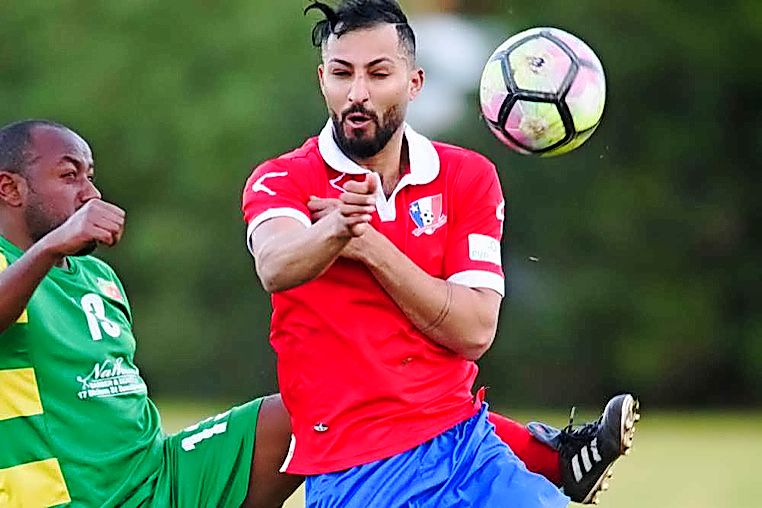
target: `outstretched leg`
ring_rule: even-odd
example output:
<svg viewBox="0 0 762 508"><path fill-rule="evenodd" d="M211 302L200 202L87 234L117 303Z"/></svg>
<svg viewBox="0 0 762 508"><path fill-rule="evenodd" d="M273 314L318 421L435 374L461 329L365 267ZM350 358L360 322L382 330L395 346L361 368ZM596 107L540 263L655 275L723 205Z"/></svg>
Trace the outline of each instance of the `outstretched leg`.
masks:
<svg viewBox="0 0 762 508"><path fill-rule="evenodd" d="M639 418L639 404L632 395L626 394L611 398L599 420L576 427L571 425L559 430L545 424L533 423L525 426L496 413L489 413L489 421L495 425L497 434L525 464L529 470L542 475L559 487L574 501L586 504L597 502L598 493L607 488L606 480L610 475L612 465L622 455L628 453L632 445L635 423ZM287 454L290 443L291 429L289 416L282 402L280 394L264 397L259 413L256 429L256 439L247 497L243 506L247 508L276 508L281 506L303 481L302 477L278 472Z"/></svg>
<svg viewBox="0 0 762 508"><path fill-rule="evenodd" d="M621 394L610 399L599 420L576 426L571 422L565 429L556 429L546 424L533 422L525 426L498 414L490 413L490 421L495 425L497 434L526 465L529 470L542 475L564 490L565 494L573 501L585 504L597 504L600 492L607 489L614 462L620 457L629 453L633 442L635 424L640 418L638 401L631 394Z"/></svg>
<svg viewBox="0 0 762 508"><path fill-rule="evenodd" d="M528 470L542 475L556 485L561 487L561 471L559 450L539 440L529 431L527 427L500 414L489 412L489 421L495 426L497 434L525 464Z"/></svg>

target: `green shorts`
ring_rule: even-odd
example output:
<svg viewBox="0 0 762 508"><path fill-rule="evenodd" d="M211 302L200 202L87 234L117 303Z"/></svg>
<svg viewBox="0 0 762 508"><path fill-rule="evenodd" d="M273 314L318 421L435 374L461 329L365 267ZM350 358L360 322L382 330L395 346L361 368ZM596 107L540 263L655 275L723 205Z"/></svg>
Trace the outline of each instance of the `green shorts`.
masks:
<svg viewBox="0 0 762 508"><path fill-rule="evenodd" d="M263 399L260 398L205 420L166 438L164 445L164 462L158 476L152 500L147 504L152 508L213 508L222 507L239 508L247 495L259 411Z"/></svg>

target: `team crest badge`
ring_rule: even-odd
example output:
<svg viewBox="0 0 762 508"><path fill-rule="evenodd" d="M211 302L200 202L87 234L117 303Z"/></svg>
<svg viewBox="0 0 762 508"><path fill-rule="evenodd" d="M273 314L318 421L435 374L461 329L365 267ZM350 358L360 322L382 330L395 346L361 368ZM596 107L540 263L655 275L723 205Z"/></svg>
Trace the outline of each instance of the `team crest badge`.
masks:
<svg viewBox="0 0 762 508"><path fill-rule="evenodd" d="M413 232L417 238L424 234L431 235L438 229L447 223L447 216L442 214L442 194L426 197L418 200L412 203L409 208L410 215L417 227Z"/></svg>
<svg viewBox="0 0 762 508"><path fill-rule="evenodd" d="M97 278L97 284L102 293L106 296L114 300L124 303L124 299L120 290L115 282L101 278Z"/></svg>

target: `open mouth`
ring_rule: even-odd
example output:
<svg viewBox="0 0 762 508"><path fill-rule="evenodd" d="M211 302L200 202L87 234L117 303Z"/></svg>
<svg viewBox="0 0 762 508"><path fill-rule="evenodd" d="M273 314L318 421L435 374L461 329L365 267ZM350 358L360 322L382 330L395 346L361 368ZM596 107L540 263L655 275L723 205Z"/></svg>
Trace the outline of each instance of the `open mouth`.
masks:
<svg viewBox="0 0 762 508"><path fill-rule="evenodd" d="M363 128L369 125L373 121L372 117L365 114L359 113L353 113L346 116L345 123L351 128L356 129Z"/></svg>

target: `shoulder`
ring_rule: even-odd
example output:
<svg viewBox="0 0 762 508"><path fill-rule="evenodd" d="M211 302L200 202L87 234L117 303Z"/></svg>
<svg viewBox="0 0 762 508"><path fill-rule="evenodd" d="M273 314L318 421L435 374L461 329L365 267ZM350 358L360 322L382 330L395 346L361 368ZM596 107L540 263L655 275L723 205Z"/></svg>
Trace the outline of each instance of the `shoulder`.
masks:
<svg viewBox="0 0 762 508"><path fill-rule="evenodd" d="M261 163L254 168L251 177L258 177L264 174L275 172L286 172L290 175L300 174L313 172L317 168L323 167L324 164L319 152L317 138L310 138L301 147Z"/></svg>
<svg viewBox="0 0 762 508"><path fill-rule="evenodd" d="M76 260L82 270L98 276L107 277L114 280L118 280L116 273L110 265L104 261L92 255L71 258Z"/></svg>
<svg viewBox="0 0 762 508"><path fill-rule="evenodd" d="M494 163L485 156L475 151L454 145L438 142L432 142L440 158L440 164L441 170L449 178L464 182L470 182L478 178L491 177L496 175L496 168Z"/></svg>
<svg viewBox="0 0 762 508"><path fill-rule="evenodd" d="M132 323L131 307L123 284L112 267L104 261L91 255L73 258L78 264L80 276L92 291L99 295L107 297L111 304L121 308L130 323Z"/></svg>
<svg viewBox="0 0 762 508"><path fill-rule="evenodd" d="M302 214L306 223L310 225L306 204L309 200L309 196L318 193L320 188L324 188L327 175L324 164L318 150L317 138L311 138L300 148L264 162L255 168L243 189L242 206L245 221L251 225L255 217L268 217L264 213L271 209L294 208Z"/></svg>

